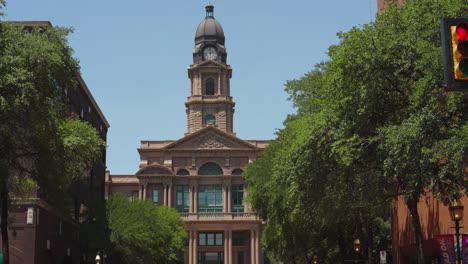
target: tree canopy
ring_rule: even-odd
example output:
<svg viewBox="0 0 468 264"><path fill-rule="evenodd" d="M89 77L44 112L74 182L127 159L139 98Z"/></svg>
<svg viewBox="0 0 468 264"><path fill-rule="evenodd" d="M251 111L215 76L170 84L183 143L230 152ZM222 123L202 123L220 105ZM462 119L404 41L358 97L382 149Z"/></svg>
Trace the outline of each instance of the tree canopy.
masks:
<svg viewBox="0 0 468 264"><path fill-rule="evenodd" d="M113 263L164 263L168 264L173 263L180 263L183 258L187 233L184 228L184 223L182 219L175 209L163 206L155 206L151 200L135 201L129 201L126 196L120 194L112 197L107 203L107 210L108 224L110 232L110 245L108 251L109 261Z"/></svg>
<svg viewBox="0 0 468 264"><path fill-rule="evenodd" d="M274 259L289 263L310 261L313 255L318 255L321 263L340 263L351 256L353 239L359 237L369 259L373 257L372 251L386 248L389 238L389 208L391 199L399 195L404 197L413 216L417 243L421 245L421 235L416 202L429 191L446 203L464 194L468 184L465 177L463 154L468 145L468 127L466 113L467 93L444 93L440 35L440 18L448 16L467 16L468 10L464 0L441 1L408 0L403 6L392 5L373 22L338 34L340 43L329 48L329 60L319 64L311 71L299 79L286 82L285 88L298 112L284 121L285 127L278 132L276 141L269 145L260 159L250 164L245 173L249 186L247 198L253 208L266 222L263 240L267 253Z"/></svg>
<svg viewBox="0 0 468 264"><path fill-rule="evenodd" d="M8 263L8 236L7 229L8 209L11 197L20 195L23 183L32 181L40 187L40 196L59 209L66 210L70 203L69 186L72 181L81 178L99 158L105 143L98 135L96 130L89 124L71 116L66 107L66 98L63 90L77 88L78 61L72 57L73 50L68 46L67 36L72 30L59 27L33 27L26 29L16 23L0 21L0 184L2 251L5 256L5 262Z"/></svg>

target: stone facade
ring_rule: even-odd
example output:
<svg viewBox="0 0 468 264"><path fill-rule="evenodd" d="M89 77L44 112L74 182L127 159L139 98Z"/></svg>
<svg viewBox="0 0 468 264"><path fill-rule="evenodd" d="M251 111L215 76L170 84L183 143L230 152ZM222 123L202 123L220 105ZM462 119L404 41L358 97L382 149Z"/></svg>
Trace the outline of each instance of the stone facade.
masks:
<svg viewBox="0 0 468 264"><path fill-rule="evenodd" d="M213 61L206 61L204 62L195 64L190 66L188 70L189 77L191 80L191 94L186 103L188 126L188 133L192 133L208 125L204 119L208 115L212 114L217 122L213 125L224 131L233 133L233 116L235 104L230 95L229 81L232 74L231 66ZM210 94L206 92L207 89L206 84L209 78L214 81L214 94Z"/></svg>
<svg viewBox="0 0 468 264"><path fill-rule="evenodd" d="M124 193L131 199L151 199L155 204L173 207L179 211L185 222L186 228L189 234L189 243L185 258L185 263L211 263L209 262L197 262L197 258L203 258L202 254L209 253L209 256L222 252L224 263L263 263L260 242L260 236L262 228L262 221L249 211L248 206L242 201L241 206L234 209L233 186L235 186L237 194L246 195L245 186L245 181L240 174L249 162L256 159L269 141L243 141L231 134L214 127L208 126L177 141L142 141L139 151L141 157L140 170L134 175L106 175L106 196L116 193ZM221 198L217 206L210 208L206 206L202 208L198 205L202 200L199 188L214 187L220 187L217 193ZM211 234L222 234L224 241L221 245L210 245L200 244L200 235ZM207 164L216 164L221 170L220 174L204 175L203 167ZM180 197L184 194L180 189L187 188L185 192L189 197L184 199ZM189 204L185 207L181 207L185 201ZM233 246L233 235L236 241ZM237 189L240 185L242 190Z"/></svg>
<svg viewBox="0 0 468 264"><path fill-rule="evenodd" d="M186 103L187 119L187 132L183 138L176 140L154 141L142 141L138 149L140 156L139 171L134 175L106 175L106 197L116 193L124 193L131 199L150 199L157 205L174 207L184 220L189 239L185 255L185 264L195 264L221 263L228 264L246 263L255 264L264 263L260 240L263 226L262 221L250 211L244 200L246 193L246 183L242 174L248 163L256 159L269 142L265 140L243 140L235 136L233 126L234 103L230 94L230 81L233 69L226 63L227 54L224 45L224 33L221 26L213 17L213 7L208 4L206 17L198 27L195 38L194 63L188 67L188 76L190 80L190 95Z"/></svg>

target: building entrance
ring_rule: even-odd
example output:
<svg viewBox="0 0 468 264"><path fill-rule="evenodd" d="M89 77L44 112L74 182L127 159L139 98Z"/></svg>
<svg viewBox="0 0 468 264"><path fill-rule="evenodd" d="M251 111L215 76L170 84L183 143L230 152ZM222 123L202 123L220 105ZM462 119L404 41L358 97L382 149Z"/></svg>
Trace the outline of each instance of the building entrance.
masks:
<svg viewBox="0 0 468 264"><path fill-rule="evenodd" d="M224 262L224 256L223 252L199 252L198 257L198 264L223 264Z"/></svg>

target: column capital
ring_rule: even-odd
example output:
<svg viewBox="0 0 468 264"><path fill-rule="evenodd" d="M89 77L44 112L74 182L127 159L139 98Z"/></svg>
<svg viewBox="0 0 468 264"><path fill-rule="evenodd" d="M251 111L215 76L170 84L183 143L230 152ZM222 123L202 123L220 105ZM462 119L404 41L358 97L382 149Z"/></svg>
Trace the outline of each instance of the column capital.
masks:
<svg viewBox="0 0 468 264"><path fill-rule="evenodd" d="M191 187L195 187L198 186L198 181L195 179L191 179L189 182L189 186Z"/></svg>
<svg viewBox="0 0 468 264"><path fill-rule="evenodd" d="M173 182L172 184L172 179L168 178L167 178L162 181L162 182L164 186L172 186Z"/></svg>
<svg viewBox="0 0 468 264"><path fill-rule="evenodd" d="M138 177L139 183L141 185L146 185L147 184L149 180L145 178Z"/></svg>
<svg viewBox="0 0 468 264"><path fill-rule="evenodd" d="M224 179L223 181L223 185L226 187L230 187L232 184L232 183L231 179Z"/></svg>

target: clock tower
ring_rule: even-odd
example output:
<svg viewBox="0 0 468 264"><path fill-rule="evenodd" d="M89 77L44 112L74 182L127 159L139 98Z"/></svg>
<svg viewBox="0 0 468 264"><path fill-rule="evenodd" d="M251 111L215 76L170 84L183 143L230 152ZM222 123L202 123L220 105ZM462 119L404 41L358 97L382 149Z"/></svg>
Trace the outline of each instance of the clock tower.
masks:
<svg viewBox="0 0 468 264"><path fill-rule="evenodd" d="M233 133L233 116L235 104L230 95L230 79L232 76L232 70L231 66L227 64L227 54L225 46L225 38L223 30L219 22L214 17L214 8L210 3L206 7L206 17L199 25L196 31L195 38L195 46L193 52L193 64L188 67L188 76L190 80L190 95L186 103L188 134L190 134L208 126L212 126L229 133Z"/></svg>

